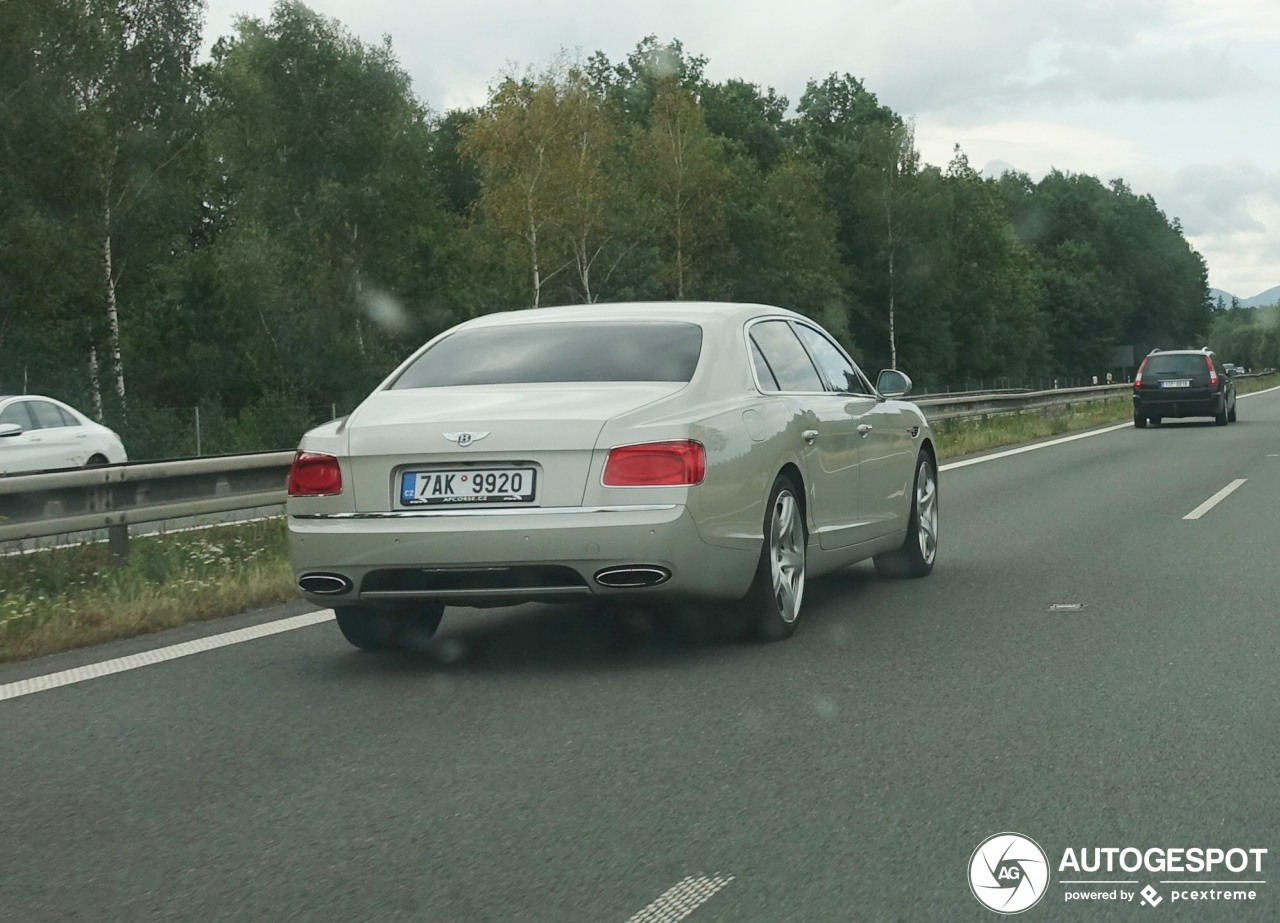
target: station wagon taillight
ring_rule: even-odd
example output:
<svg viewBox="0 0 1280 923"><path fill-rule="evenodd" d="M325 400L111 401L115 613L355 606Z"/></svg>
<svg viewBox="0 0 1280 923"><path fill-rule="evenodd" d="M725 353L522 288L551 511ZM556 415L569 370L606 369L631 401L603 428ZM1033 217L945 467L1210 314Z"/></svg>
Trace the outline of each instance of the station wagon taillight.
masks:
<svg viewBox="0 0 1280 923"><path fill-rule="evenodd" d="M1208 370L1210 387L1217 388L1219 382L1217 373L1210 358L1206 355L1205 362Z"/></svg>
<svg viewBox="0 0 1280 923"><path fill-rule="evenodd" d="M288 496L331 496L342 493L342 480L341 471L337 458L332 455L321 453L298 451L293 460L288 479Z"/></svg>
<svg viewBox="0 0 1280 923"><path fill-rule="evenodd" d="M706 455L704 446L695 440L677 440L624 446L611 449L606 460L603 476L603 485L610 487L673 486L690 486L698 484L704 479L706 468Z"/></svg>
<svg viewBox="0 0 1280 923"><path fill-rule="evenodd" d="M1133 385L1136 389L1142 387L1142 376L1149 362L1149 357L1143 359L1133 381Z"/></svg>

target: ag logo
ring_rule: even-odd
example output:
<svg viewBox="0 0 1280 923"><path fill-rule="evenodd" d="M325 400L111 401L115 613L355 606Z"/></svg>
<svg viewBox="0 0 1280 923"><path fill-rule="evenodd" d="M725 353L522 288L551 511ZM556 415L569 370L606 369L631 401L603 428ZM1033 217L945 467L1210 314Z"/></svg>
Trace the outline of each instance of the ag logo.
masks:
<svg viewBox="0 0 1280 923"><path fill-rule="evenodd" d="M489 432L475 432L441 433L445 438L456 443L461 447L465 448L475 442L488 436Z"/></svg>
<svg viewBox="0 0 1280 923"><path fill-rule="evenodd" d="M987 838L974 852L969 867L969 881L972 892L979 902L991 910L1005 914L1016 914L1031 908L1044 896L1049 880L1049 867L1046 855L1034 840L1019 834L1006 832Z"/></svg>

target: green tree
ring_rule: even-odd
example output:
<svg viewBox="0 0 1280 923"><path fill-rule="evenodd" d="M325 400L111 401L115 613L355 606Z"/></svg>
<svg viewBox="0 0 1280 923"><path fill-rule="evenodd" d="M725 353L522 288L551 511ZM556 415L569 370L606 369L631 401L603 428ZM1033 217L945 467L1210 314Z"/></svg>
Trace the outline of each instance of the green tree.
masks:
<svg viewBox="0 0 1280 923"><path fill-rule="evenodd" d="M1043 293L1036 275L1033 257L1017 239L994 181L984 180L970 165L967 158L958 148L945 174L951 197L951 259L947 309L955 348L955 365L951 372L960 380L1022 379L1044 364L1047 343L1042 314Z"/></svg>
<svg viewBox="0 0 1280 923"><path fill-rule="evenodd" d="M753 159L740 161L736 193L731 197L727 225L735 259L729 270L729 296L737 300L773 304L795 310L822 323L851 349L855 348L847 325L846 294L840 282L844 277L836 241L836 218L824 201L819 170L799 155L790 155L762 176Z"/></svg>
<svg viewBox="0 0 1280 923"><path fill-rule="evenodd" d="M661 255L660 282L669 297L677 299L709 294L706 271L713 249L723 243L725 227L723 196L730 180L716 138L708 131L695 95L672 79L659 81L648 126L634 143L643 191L650 204L650 223Z"/></svg>
<svg viewBox="0 0 1280 923"><path fill-rule="evenodd" d="M576 297L589 302L598 298L595 270L617 235L620 214L625 211L625 186L617 165L618 136L602 96L580 67L562 56L537 77L504 77L487 104L463 133L460 151L476 163L480 179L480 202L483 215L492 226L518 236L526 247L534 308L543 303L546 284L566 268L572 270Z"/></svg>
<svg viewBox="0 0 1280 923"><path fill-rule="evenodd" d="M277 3L268 22L241 18L235 36L219 41L209 73L212 186L217 231L213 249L218 292L206 308L210 321L240 331L242 355L226 383L228 401L240 406L272 391L296 392L322 404L355 402L423 335L448 324L453 314L439 257L454 229L429 165L431 149L428 113L413 93L389 43L368 46L331 21L296 3Z"/></svg>
<svg viewBox="0 0 1280 923"><path fill-rule="evenodd" d="M92 289L76 284L75 305L68 313L86 333L95 408L102 409L98 370L101 345L113 389L122 406L126 396L122 286L126 272L145 278L145 251L179 230L159 219L167 208L157 182L193 142L193 60L199 37L200 0L10 0L4 7L0 30L5 36L3 85L0 91L9 138L6 167L22 177L13 184L25 188L14 210L26 228L20 235L41 235L40 226L58 227L65 236L72 276L81 281L86 261L93 261L97 280ZM62 151L43 164L34 157L48 143L39 139L49 130Z"/></svg>

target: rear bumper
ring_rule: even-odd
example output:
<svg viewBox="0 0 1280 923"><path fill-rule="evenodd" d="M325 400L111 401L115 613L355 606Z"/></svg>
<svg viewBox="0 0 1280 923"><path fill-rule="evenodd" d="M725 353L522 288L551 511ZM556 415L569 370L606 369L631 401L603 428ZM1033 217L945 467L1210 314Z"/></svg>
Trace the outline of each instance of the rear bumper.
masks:
<svg viewBox="0 0 1280 923"><path fill-rule="evenodd" d="M1207 394L1183 394L1171 389L1166 391L1156 390L1146 393L1133 395L1134 411L1148 416L1171 417L1214 416L1223 411L1226 399L1224 395L1214 392Z"/></svg>
<svg viewBox="0 0 1280 923"><path fill-rule="evenodd" d="M334 575L350 581L348 590L321 594L302 591L307 600L323 606L389 604L408 599L433 599L456 605L505 605L531 601L561 601L599 596L740 598L748 589L759 559L756 552L705 544L686 506L665 504L638 506L488 510L409 511L377 514L291 515L288 521L290 552L296 579L308 574ZM636 566L659 568L670 575L655 586L618 588L600 585L594 577L606 568Z"/></svg>

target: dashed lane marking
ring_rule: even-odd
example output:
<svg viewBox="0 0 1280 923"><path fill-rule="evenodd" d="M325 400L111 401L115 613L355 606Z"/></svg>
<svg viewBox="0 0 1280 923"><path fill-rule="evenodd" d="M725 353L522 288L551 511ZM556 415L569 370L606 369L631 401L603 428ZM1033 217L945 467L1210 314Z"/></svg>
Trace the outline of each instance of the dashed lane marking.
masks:
<svg viewBox="0 0 1280 923"><path fill-rule="evenodd" d="M654 901L629 919L626 923L675 923L687 917L733 880L733 876L717 876L712 877L700 876L687 877L664 893Z"/></svg>

